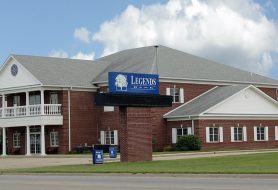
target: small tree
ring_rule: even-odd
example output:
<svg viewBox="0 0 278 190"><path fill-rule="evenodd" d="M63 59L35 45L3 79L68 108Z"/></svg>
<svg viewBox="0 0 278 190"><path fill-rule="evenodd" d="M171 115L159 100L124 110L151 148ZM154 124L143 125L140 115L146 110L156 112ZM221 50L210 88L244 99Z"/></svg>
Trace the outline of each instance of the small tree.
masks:
<svg viewBox="0 0 278 190"><path fill-rule="evenodd" d="M188 150L200 150L201 148L201 140L197 137L196 137L193 135L185 135L187 136L183 136L179 138L178 139L176 147L179 150L183 150L181 151Z"/></svg>

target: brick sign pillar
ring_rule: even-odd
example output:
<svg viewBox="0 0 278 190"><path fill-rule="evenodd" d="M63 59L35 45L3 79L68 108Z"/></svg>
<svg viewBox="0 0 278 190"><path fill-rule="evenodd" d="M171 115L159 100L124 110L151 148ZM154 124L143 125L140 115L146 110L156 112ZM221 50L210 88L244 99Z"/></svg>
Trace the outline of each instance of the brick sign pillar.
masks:
<svg viewBox="0 0 278 190"><path fill-rule="evenodd" d="M124 162L150 161L152 160L152 132L151 119L150 108L138 107L120 107L120 124L121 130L120 141L121 161Z"/></svg>

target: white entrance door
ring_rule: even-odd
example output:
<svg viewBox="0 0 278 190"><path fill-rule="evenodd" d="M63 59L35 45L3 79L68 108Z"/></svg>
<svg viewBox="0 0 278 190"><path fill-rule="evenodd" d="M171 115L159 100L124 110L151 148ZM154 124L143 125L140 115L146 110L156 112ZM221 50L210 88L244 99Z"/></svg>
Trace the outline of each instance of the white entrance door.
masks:
<svg viewBox="0 0 278 190"><path fill-rule="evenodd" d="M30 133L30 148L31 154L39 154L41 153L41 149L40 134L41 136L40 132L35 132L37 133Z"/></svg>

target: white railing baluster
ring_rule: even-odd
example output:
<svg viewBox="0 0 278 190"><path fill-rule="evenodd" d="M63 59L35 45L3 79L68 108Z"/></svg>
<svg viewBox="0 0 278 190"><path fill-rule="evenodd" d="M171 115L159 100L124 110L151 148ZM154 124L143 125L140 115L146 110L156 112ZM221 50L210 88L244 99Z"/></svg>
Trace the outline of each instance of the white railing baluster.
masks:
<svg viewBox="0 0 278 190"><path fill-rule="evenodd" d="M29 111L29 115L32 116L36 116L41 115L41 105L39 104L36 105L22 106L6 107L5 109L1 108L0 109L0 118L4 113L4 117L8 118L11 117L23 117L27 116L27 110ZM45 103L44 108L45 115L61 115L61 104L46 104Z"/></svg>

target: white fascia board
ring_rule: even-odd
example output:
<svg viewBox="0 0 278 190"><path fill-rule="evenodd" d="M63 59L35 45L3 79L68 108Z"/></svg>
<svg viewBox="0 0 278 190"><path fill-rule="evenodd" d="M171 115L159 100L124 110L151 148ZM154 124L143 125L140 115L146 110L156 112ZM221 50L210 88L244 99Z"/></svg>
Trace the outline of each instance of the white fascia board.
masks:
<svg viewBox="0 0 278 190"><path fill-rule="evenodd" d="M0 89L0 93L8 94L11 93L18 93L28 91L35 91L40 89L41 87L41 85L33 85L29 86L25 86L12 88L8 88Z"/></svg>
<svg viewBox="0 0 278 190"><path fill-rule="evenodd" d="M167 121L178 121L195 120L278 120L278 115L204 115L206 116L202 116L186 117L175 117L167 118Z"/></svg>
<svg viewBox="0 0 278 190"><path fill-rule="evenodd" d="M278 106L278 101L277 101L268 95L258 88L254 87L256 86L251 85L250 88L251 88L257 92L268 100L270 101L277 106Z"/></svg>
<svg viewBox="0 0 278 190"><path fill-rule="evenodd" d="M278 120L278 115L218 115L214 114L216 115L204 115L197 118L200 120Z"/></svg>
<svg viewBox="0 0 278 190"><path fill-rule="evenodd" d="M178 83L176 82L185 83L191 83L204 84L221 85L241 84L257 85L261 87L267 87L274 88L278 88L278 82L277 84L263 83L257 82L253 82L235 81L230 81L218 80L200 79L184 78L166 77L159 77L160 81L163 82L173 82Z"/></svg>
<svg viewBox="0 0 278 190"><path fill-rule="evenodd" d="M202 96L215 89L219 87L217 86L214 87L203 93L199 95L185 103L172 110L168 112L163 115L163 118L166 118L168 114L169 114L182 107L185 106L191 102ZM184 117L182 116L177 116L180 117Z"/></svg>
<svg viewBox="0 0 278 190"><path fill-rule="evenodd" d="M91 87L75 86L71 86L55 85L43 85L43 87L48 88L61 88L62 90L66 90L70 89L72 91L89 91L96 92L99 87Z"/></svg>
<svg viewBox="0 0 278 190"><path fill-rule="evenodd" d="M227 98L211 107L201 113L200 112L200 116L201 116L207 112L208 112L218 106L224 103L233 97L239 94L243 91L251 87L253 85L251 85L247 86L246 88L244 88L236 93Z"/></svg>

